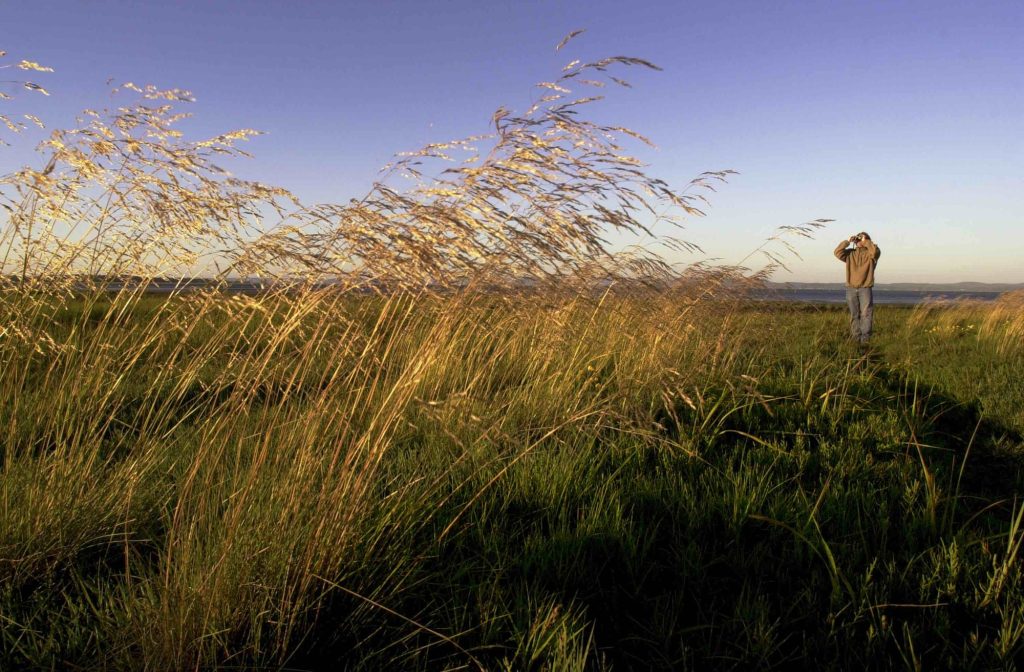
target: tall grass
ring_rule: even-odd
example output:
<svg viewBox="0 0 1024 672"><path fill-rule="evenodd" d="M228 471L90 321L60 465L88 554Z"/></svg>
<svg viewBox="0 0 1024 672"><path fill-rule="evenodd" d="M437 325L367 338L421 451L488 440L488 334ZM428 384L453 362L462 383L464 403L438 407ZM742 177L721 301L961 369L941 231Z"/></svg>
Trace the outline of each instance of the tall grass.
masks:
<svg viewBox="0 0 1024 672"><path fill-rule="evenodd" d="M79 303L54 315L54 347L42 354L24 348L0 376L6 432L2 516L5 660L22 665L61 660L114 667L189 668L236 664L319 666L332 659L356 667L455 665L548 669L675 665L770 666L832 652L836 666L893 660L900 652L934 661L1014 661L1020 657L1018 552L1020 416L946 423L961 406L941 366L906 370L844 354L840 313L806 314L737 305L612 296L531 302L493 295L355 297L326 289L272 298L216 295ZM943 324L949 315L879 311L892 361L921 324ZM1020 372L1019 356L1000 365ZM1004 471L989 479L993 459Z"/></svg>
<svg viewBox="0 0 1024 672"><path fill-rule="evenodd" d="M373 300L320 290L273 299L211 296L157 301L120 296L60 315L52 349L43 354L13 347L0 381L6 430L3 538L5 583L13 591L84 565L126 591L110 598L109 608L134 613L133 622L147 623L142 655L155 666L187 667L217 659L236 640L271 643L269 653L288 652L295 625L314 612L327 587L355 570L367 604L392 581L400 588L410 557L387 553L388 563L374 570L378 546L431 524L429 512L446 473L432 474L432 490L380 475L388 447L443 436L455 460L483 459L482 469L506 462L492 480L537 447L562 435L597 434L616 418L647 432L628 400L654 392L667 352L624 347L638 337L621 312L580 300L552 306L542 316L523 304L467 295L443 300L399 295ZM690 331L670 329L665 333L669 350L690 339ZM457 514L439 537L452 533L460 521ZM463 509L488 493L480 486ZM587 328L600 315L605 332ZM495 451L465 451L487 444Z"/></svg>

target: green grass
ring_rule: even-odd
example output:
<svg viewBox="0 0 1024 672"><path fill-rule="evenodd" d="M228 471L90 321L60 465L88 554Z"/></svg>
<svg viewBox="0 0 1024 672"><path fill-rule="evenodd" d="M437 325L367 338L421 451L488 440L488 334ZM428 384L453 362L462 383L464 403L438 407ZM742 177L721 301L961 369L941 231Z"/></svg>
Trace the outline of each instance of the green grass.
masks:
<svg viewBox="0 0 1024 672"><path fill-rule="evenodd" d="M1010 338L1015 322L993 319L990 308L913 309L878 306L873 350L864 356L847 342L844 308L607 298L599 303L469 297L370 299L321 293L281 299L158 299L45 308L30 326L48 331L55 345L36 349L28 340L0 341L0 417L4 425L0 503L0 668L172 669L260 666L295 669L771 669L1015 669L1024 663L1024 590L1019 572L1024 482L1024 351Z"/></svg>

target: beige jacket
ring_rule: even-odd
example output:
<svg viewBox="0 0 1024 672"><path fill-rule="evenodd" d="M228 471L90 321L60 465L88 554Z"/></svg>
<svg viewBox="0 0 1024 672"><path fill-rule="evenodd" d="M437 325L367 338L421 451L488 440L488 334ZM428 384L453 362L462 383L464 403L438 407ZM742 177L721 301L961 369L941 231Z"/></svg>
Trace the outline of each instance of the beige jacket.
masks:
<svg viewBox="0 0 1024 672"><path fill-rule="evenodd" d="M834 252L835 256L846 264L846 287L859 288L874 287L874 271L880 256L880 249L871 240L866 240L862 246L854 248L848 246L850 241L844 240L837 247Z"/></svg>

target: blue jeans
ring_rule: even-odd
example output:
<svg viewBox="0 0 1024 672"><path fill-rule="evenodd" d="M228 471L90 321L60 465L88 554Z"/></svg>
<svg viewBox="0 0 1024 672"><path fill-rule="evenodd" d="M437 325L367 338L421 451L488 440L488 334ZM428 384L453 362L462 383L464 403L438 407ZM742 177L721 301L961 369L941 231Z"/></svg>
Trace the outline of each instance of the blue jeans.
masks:
<svg viewBox="0 0 1024 672"><path fill-rule="evenodd" d="M863 344L867 344L872 332L873 304L873 293L872 288L857 288L847 287L847 301L850 313L850 325L851 335L853 339Z"/></svg>

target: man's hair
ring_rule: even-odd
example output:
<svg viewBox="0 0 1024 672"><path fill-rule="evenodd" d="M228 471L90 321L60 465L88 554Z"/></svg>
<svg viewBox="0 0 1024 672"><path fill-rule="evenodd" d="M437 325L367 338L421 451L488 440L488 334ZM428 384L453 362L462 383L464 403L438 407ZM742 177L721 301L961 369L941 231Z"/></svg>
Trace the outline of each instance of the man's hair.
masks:
<svg viewBox="0 0 1024 672"><path fill-rule="evenodd" d="M871 239L870 235L866 232L862 232L858 234L859 238L863 239L872 240Z"/></svg>

